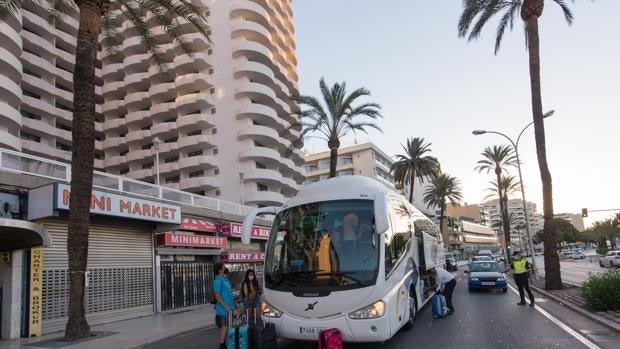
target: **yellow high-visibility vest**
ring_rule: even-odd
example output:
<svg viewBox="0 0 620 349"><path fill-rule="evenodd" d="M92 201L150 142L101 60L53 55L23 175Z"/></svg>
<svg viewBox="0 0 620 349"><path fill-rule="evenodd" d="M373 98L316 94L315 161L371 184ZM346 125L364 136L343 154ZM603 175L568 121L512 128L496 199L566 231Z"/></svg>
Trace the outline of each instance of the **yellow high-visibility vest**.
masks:
<svg viewBox="0 0 620 349"><path fill-rule="evenodd" d="M526 259L522 259L520 260L513 260L514 275L515 274L519 274L528 272L527 263L528 263Z"/></svg>

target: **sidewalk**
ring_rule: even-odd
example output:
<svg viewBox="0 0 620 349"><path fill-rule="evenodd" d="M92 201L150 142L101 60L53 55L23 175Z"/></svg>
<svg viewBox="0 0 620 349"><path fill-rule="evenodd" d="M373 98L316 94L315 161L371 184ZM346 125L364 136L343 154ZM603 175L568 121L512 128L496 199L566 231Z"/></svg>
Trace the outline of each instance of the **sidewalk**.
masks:
<svg viewBox="0 0 620 349"><path fill-rule="evenodd" d="M214 325L214 306L209 304L196 307L151 315L139 318L92 326L91 332L97 335L90 339L82 340L77 343L70 343L62 342L63 332L49 334L39 337L0 341L0 349L13 349L26 347L35 349L44 348L68 348L72 349L103 348L135 348L162 339Z"/></svg>
<svg viewBox="0 0 620 349"><path fill-rule="evenodd" d="M533 281L532 286L533 290L548 297L578 313L583 315L600 324L618 332L620 332L620 311L594 312L587 309L584 301L580 294L578 286L570 284L564 284L564 289L560 290L554 290L548 291L544 289L544 279L541 278L537 283Z"/></svg>

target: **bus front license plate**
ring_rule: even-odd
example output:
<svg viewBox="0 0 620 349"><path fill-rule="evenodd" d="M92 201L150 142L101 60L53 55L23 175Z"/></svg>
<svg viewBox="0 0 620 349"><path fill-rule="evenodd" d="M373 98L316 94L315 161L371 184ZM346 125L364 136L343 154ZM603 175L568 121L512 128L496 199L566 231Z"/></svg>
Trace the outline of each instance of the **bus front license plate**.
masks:
<svg viewBox="0 0 620 349"><path fill-rule="evenodd" d="M322 331L326 329L327 328L315 327L308 327L300 326L299 329L299 333L303 335L317 335Z"/></svg>
<svg viewBox="0 0 620 349"><path fill-rule="evenodd" d="M480 283L484 286L494 286L495 284L495 282L482 282Z"/></svg>

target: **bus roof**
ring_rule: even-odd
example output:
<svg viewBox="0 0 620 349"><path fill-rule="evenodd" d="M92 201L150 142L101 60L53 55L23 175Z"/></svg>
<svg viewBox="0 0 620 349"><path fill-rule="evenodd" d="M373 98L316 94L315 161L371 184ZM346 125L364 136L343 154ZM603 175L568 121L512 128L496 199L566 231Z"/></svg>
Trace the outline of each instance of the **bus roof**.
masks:
<svg viewBox="0 0 620 349"><path fill-rule="evenodd" d="M319 181L305 186L296 196L288 200L282 208L291 207L313 202L324 201L354 199L362 199L373 200L378 193L396 193L381 183L371 178L357 175L351 175L347 176L341 176Z"/></svg>

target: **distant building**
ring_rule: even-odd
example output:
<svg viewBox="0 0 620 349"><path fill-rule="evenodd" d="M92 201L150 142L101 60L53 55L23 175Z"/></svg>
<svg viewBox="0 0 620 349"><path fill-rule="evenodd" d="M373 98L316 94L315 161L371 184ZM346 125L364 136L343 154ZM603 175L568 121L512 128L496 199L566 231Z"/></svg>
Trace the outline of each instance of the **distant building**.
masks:
<svg viewBox="0 0 620 349"><path fill-rule="evenodd" d="M390 172L390 167L393 162L390 156L372 143L366 143L347 147L343 147L338 150L337 169L337 176L354 175L360 175L376 179L388 187L394 189L394 179ZM310 154L305 155L306 184L329 178L330 158L330 150L318 153Z"/></svg>
<svg viewBox="0 0 620 349"><path fill-rule="evenodd" d="M444 230L448 234L444 234L447 238L451 250L466 255L470 256L482 249L489 249L493 251L498 251L503 245L499 239L497 233L490 227L453 217L447 217L445 221Z"/></svg>
<svg viewBox="0 0 620 349"><path fill-rule="evenodd" d="M522 200L518 199L508 200L508 213L510 221L511 243L515 246L519 248L528 241L525 217ZM499 232L501 242L504 243L502 221L499 203L498 199L485 202L481 206L481 218L482 224L492 228ZM536 213L536 203L527 202L526 205L530 222L529 227L532 235L542 229L544 221L541 215Z"/></svg>
<svg viewBox="0 0 620 349"><path fill-rule="evenodd" d="M585 229L583 218L581 214L564 213L560 213L553 216L556 218L560 218L564 219L569 222L579 231L584 231Z"/></svg>
<svg viewBox="0 0 620 349"><path fill-rule="evenodd" d="M470 204L470 205L466 204L459 206L454 206L448 203L446 210L446 215L452 217L457 217L461 219L470 220L475 223L482 223L481 214L481 205Z"/></svg>

